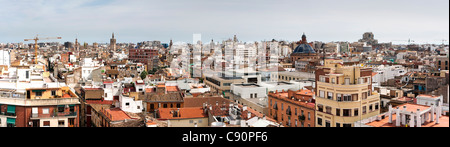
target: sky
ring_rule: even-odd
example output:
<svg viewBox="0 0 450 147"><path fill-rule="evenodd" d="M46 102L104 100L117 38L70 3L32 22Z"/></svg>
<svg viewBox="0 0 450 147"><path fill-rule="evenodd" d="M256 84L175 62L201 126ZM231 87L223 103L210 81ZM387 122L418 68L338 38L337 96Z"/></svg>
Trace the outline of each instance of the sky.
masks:
<svg viewBox="0 0 450 147"><path fill-rule="evenodd" d="M113 31L118 43L159 40L167 43L171 39L175 42L192 42L194 34L200 34L203 42L226 40L236 35L240 41L249 42L254 41L275 40L299 41L304 32L307 36L309 41L344 41L355 42L362 38L363 32L373 32L379 42L407 43L406 40L410 39L418 43L442 43L444 39L448 45L449 35L449 0L311 0L153 0L22 0L0 0L0 43L23 42L23 39L32 38L38 35L42 37L62 37L62 40L47 40L51 41L64 42L69 41L74 42L76 37L81 42L94 43L108 43Z"/></svg>

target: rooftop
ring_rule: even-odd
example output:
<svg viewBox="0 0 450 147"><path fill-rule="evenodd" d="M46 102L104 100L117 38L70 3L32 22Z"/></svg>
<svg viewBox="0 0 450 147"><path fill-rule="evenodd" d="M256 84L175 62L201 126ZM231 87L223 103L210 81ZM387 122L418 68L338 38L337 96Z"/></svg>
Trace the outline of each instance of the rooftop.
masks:
<svg viewBox="0 0 450 147"><path fill-rule="evenodd" d="M205 115L203 108L201 107L193 107L189 108L160 108L159 107L158 112L160 116L160 119L186 119L199 118L203 118L208 117L206 113Z"/></svg>

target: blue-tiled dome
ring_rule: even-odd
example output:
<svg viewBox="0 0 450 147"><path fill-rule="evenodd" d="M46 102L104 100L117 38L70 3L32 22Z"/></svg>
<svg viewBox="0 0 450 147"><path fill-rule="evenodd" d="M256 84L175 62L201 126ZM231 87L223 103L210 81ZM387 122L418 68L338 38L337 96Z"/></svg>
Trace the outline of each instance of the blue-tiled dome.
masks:
<svg viewBox="0 0 450 147"><path fill-rule="evenodd" d="M305 44L301 44L295 48L294 52L292 53L316 53L314 49L313 50L312 46L306 43Z"/></svg>

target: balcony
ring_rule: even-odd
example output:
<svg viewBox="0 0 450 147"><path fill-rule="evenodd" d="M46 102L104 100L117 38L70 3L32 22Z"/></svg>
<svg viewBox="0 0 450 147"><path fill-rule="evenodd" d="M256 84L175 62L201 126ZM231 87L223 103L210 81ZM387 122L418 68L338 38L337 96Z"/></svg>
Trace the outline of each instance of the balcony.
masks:
<svg viewBox="0 0 450 147"><path fill-rule="evenodd" d="M53 112L55 113L43 114L33 114L31 115L31 119L35 119L50 118L57 118L66 117L70 118L77 117L77 112Z"/></svg>

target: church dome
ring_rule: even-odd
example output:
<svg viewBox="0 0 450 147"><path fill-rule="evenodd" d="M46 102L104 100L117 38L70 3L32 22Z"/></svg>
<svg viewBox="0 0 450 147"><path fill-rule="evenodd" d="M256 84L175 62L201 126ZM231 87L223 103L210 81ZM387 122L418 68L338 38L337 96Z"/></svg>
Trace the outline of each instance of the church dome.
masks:
<svg viewBox="0 0 450 147"><path fill-rule="evenodd" d="M295 49L293 53L300 53L304 54L303 53L307 54L308 53L316 53L314 49L313 50L312 46L306 43L305 43L298 45Z"/></svg>

